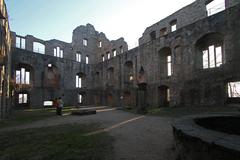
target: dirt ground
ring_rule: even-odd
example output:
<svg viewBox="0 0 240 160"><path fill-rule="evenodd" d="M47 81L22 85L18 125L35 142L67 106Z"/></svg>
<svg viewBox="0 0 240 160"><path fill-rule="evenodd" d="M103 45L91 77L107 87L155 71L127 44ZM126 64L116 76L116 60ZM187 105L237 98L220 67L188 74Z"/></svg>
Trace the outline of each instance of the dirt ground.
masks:
<svg viewBox="0 0 240 160"><path fill-rule="evenodd" d="M172 119L170 118L163 118L159 117L147 116L138 115L118 110L107 110L105 111L99 112L95 115L85 116L77 116L65 115L61 117L58 116L49 118L35 122L27 124L14 127L4 128L0 130L0 132L17 130L33 128L40 128L48 126L52 126L75 123L79 124L98 123L103 130L101 130L88 134L96 134L100 132L107 132L114 137L114 154L115 160L176 160L176 155L174 147L174 142L171 125Z"/></svg>

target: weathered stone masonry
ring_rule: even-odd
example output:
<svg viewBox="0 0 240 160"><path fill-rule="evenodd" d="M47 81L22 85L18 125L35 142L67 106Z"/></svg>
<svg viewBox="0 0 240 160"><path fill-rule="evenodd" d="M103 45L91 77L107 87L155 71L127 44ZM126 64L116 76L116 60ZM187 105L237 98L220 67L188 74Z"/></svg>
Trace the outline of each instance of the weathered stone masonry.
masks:
<svg viewBox="0 0 240 160"><path fill-rule="evenodd" d="M237 0L226 0L224 6L224 11L211 15L206 6L213 1L197 0L195 2L185 7L159 22L147 28L139 40L139 47L129 50L127 44L123 38L113 41L109 41L106 37L104 33L97 32L92 25L80 26L73 31L72 43L67 43L56 40L43 41L31 36L22 37L25 41L25 47L16 48L16 34L12 31L12 46L13 50L12 63L12 80L16 79L16 72L24 68L23 72L30 73L30 83L17 88L14 96L16 106L26 106L39 107L43 106L44 101L50 101L56 97L63 96L66 105L101 105L118 106L122 104L125 106L137 106L138 72L143 68L147 86L147 94L146 98L148 106L156 106L203 105L212 105L217 104L222 105L229 102L238 102L238 97L234 96L229 96L228 89L229 82L240 82L239 65L240 60L239 51L240 35L239 31L240 25L239 17L240 7ZM34 53L33 44L35 41L45 45L45 54ZM63 58L58 58L56 56L59 51L59 57L63 54ZM19 98L23 98L20 100L26 102L19 104ZM26 100L23 96L27 96Z"/></svg>
<svg viewBox="0 0 240 160"><path fill-rule="evenodd" d="M7 11L5 2L3 1L5 0L0 0L0 119L7 117L9 115L11 107L10 90L10 82L11 62L11 56L10 52L11 46L11 40L9 24Z"/></svg>

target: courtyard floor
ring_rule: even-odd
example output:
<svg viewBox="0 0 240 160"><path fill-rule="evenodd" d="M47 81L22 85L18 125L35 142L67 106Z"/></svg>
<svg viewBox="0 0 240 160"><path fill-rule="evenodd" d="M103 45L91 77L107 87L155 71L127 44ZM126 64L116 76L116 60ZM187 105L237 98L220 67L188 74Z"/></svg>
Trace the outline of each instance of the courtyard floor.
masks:
<svg viewBox="0 0 240 160"><path fill-rule="evenodd" d="M148 116L144 116L130 113L119 110L111 109L101 109L101 107L96 115L86 116L72 116L67 114L61 117L55 116L41 120L12 127L5 127L0 130L0 132L12 131L27 129L39 128L62 125L71 124L100 124L100 130L92 131L85 136L89 136L106 132L110 134L114 139L114 143L113 145L114 149L113 154L115 160L157 160L175 160L175 159L172 130L171 127L171 123L172 119L168 118L164 118Z"/></svg>
<svg viewBox="0 0 240 160"><path fill-rule="evenodd" d="M97 114L88 116L71 116L67 108L63 116L54 116L54 110L45 111L39 110L41 111L30 110L26 112L37 112L32 115L40 115L36 113L41 113L42 116L35 118L31 117L32 121L26 121L26 117L22 118L26 111L16 119L18 121L23 120L23 123L9 122L2 126L0 124L0 133L19 131L27 129L45 128L48 127L75 125L89 125L96 124L100 126L95 129L87 131L84 136L92 136L104 133L106 133L114 138L113 145L113 158L109 159L120 160L176 160L177 156L174 146L174 139L173 139L171 123L175 120L176 117L182 117L179 115L186 115L187 112L183 110L189 110L189 108L175 109L170 110L168 109L163 109L163 111L153 110L151 114L146 116L106 107L97 107ZM227 111L234 112L238 111L236 107L226 108L217 108L206 109L208 108L199 108L192 111L188 114L202 114L209 110L212 112L223 112ZM10 127L6 126L10 123ZM174 114L169 114L169 112Z"/></svg>

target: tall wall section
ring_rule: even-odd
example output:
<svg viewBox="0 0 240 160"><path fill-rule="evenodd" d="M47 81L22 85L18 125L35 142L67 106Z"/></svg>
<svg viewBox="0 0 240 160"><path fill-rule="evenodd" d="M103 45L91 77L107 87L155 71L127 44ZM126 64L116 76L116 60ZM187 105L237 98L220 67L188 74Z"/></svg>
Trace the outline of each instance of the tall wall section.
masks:
<svg viewBox="0 0 240 160"><path fill-rule="evenodd" d="M2 119L8 116L11 111L10 86L10 79L11 61L11 41L9 24L8 17L7 9L4 0L0 0L0 119Z"/></svg>
<svg viewBox="0 0 240 160"><path fill-rule="evenodd" d="M147 84L147 91L146 98L148 106L154 107L159 106L200 105L222 105L226 103L238 100L236 97L229 97L229 82L240 82L239 67L239 42L240 36L238 31L240 26L239 19L240 6L238 1L232 0L227 0L219 5L224 8L215 7L211 8L207 7L214 1L206 0L196 0L196 1L146 29L139 41L139 47L129 50L127 44L122 37L114 41L108 40L104 33L96 31L92 25L80 26L73 31L72 43L67 43L57 40L44 41L31 36L21 37L12 32L13 63L13 67L11 75L13 80L17 80L17 75L23 67L25 72L30 72L30 85L15 85L16 92L14 97L16 106L27 106L42 107L45 101L50 101L56 97L62 96L67 105L83 105L136 106L138 99L137 94L140 70L144 70L144 78ZM34 50L34 41L44 45L44 54L38 53L42 49ZM25 96L28 96L25 104L19 104L19 99ZM81 86L78 86L79 76L81 79ZM18 41L25 45L19 47ZM214 52L210 49L214 47ZM207 62L205 53L207 53Z"/></svg>

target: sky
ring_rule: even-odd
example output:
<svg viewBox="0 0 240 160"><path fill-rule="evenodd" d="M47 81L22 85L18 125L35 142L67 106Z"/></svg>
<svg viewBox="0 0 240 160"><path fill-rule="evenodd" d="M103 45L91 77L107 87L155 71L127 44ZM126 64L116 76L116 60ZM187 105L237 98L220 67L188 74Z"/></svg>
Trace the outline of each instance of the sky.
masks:
<svg viewBox="0 0 240 160"><path fill-rule="evenodd" d="M146 28L157 22L194 1L195 0L5 0L7 5L11 30L22 36L31 35L44 40L56 39L71 43L72 39L72 32L77 26L84 25L88 23L94 25L95 29L100 32L104 32L111 41L123 37L128 44L130 49L138 46L138 40Z"/></svg>

